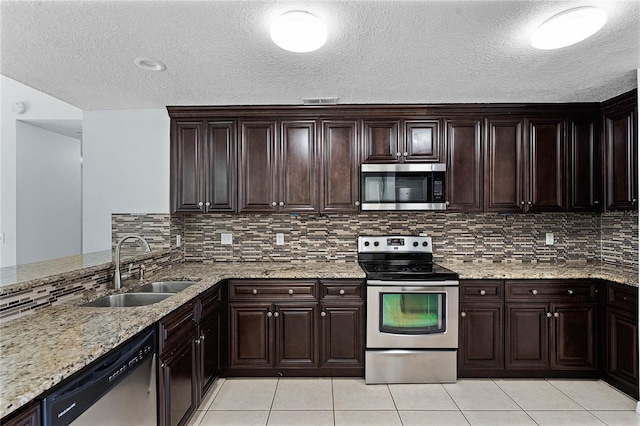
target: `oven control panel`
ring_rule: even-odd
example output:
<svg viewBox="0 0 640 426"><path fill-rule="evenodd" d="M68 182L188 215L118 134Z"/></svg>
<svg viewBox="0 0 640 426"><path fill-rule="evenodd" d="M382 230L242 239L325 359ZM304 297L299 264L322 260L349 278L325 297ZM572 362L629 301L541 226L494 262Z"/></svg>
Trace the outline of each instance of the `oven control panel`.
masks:
<svg viewBox="0 0 640 426"><path fill-rule="evenodd" d="M402 252L409 253L413 252L422 253L432 253L432 246L431 237L421 236L358 236L358 253L374 252L387 253Z"/></svg>

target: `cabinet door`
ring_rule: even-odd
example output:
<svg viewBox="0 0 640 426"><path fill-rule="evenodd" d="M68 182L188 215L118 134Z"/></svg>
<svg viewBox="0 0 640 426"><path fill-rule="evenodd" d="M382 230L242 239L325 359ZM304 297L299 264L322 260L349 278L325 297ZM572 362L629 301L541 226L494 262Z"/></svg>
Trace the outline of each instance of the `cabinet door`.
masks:
<svg viewBox="0 0 640 426"><path fill-rule="evenodd" d="M526 136L527 144L527 182L526 211L564 211L566 205L565 201L564 180L565 173L564 158L565 145L564 140L564 119L543 119L527 119L527 132Z"/></svg>
<svg viewBox="0 0 640 426"><path fill-rule="evenodd" d="M445 144L447 151L447 210L461 212L481 212L483 207L483 181L482 150L480 131L481 124L479 120L451 120L446 122L446 140Z"/></svg>
<svg viewBox="0 0 640 426"><path fill-rule="evenodd" d="M548 306L539 304L528 304L524 303L512 304L507 303L505 347L506 351L505 369L549 370L550 366L549 353L549 329Z"/></svg>
<svg viewBox="0 0 640 426"><path fill-rule="evenodd" d="M364 302L336 302L334 303L322 303L321 308L321 331L320 335L321 355L321 368L364 368L364 332L365 328L364 319Z"/></svg>
<svg viewBox="0 0 640 426"><path fill-rule="evenodd" d="M206 174L205 204L208 203L206 211L234 212L237 204L236 197L237 192L236 181L236 156L235 123L231 121L225 122L207 122L207 140L204 158Z"/></svg>
<svg viewBox="0 0 640 426"><path fill-rule="evenodd" d="M240 152L239 195L239 211L244 212L276 212L277 200L277 168L276 127L274 121L247 121L241 123L241 132L239 148Z"/></svg>
<svg viewBox="0 0 640 426"><path fill-rule="evenodd" d="M506 119L496 119L485 120L485 159L484 164L485 182L484 199L485 211L494 212L516 212L522 210L523 194L521 159L523 154L522 137L522 120Z"/></svg>
<svg viewBox="0 0 640 426"><path fill-rule="evenodd" d="M364 144L363 149L365 162L370 162L374 163L379 162L385 163L394 162L400 162L402 158L401 146L399 137L399 121L367 121L363 123L363 139Z"/></svg>
<svg viewBox="0 0 640 426"><path fill-rule="evenodd" d="M360 176L359 172L360 162L360 157L358 139L358 121L322 121L322 140L321 147L322 155L321 174L322 188L320 192L322 196L320 207L322 212L331 212L350 213L359 211L359 200Z"/></svg>
<svg viewBox="0 0 640 426"><path fill-rule="evenodd" d="M460 312L458 366L459 370L490 369L504 370L504 328L502 303L486 304L462 303L460 307Z"/></svg>
<svg viewBox="0 0 640 426"><path fill-rule="evenodd" d="M159 392L161 404L161 418L159 424L167 426L174 426L185 423L191 414L196 408L195 367L195 352L193 340L186 340L169 355L160 358L160 380L161 386Z"/></svg>
<svg viewBox="0 0 640 426"><path fill-rule="evenodd" d="M219 373L220 367L220 349L219 345L220 327L220 309L216 310L201 318L199 328L199 362L200 380L199 399L204 395Z"/></svg>
<svg viewBox="0 0 640 426"><path fill-rule="evenodd" d="M271 303L228 303L229 319L229 365L230 369L239 368L271 368L272 362L272 357L270 349L270 333Z"/></svg>
<svg viewBox="0 0 640 426"><path fill-rule="evenodd" d="M11 414L11 417L2 419L2 425L7 426L39 426L42 424L41 419L40 402L36 401L23 408L19 412Z"/></svg>
<svg viewBox="0 0 640 426"><path fill-rule="evenodd" d="M439 162L441 159L441 147L439 135L439 120L409 120L405 121L404 148L402 152L403 161L408 162Z"/></svg>
<svg viewBox="0 0 640 426"><path fill-rule="evenodd" d="M298 367L311 368L317 367L318 352L317 347L317 326L316 322L317 308L317 303L298 303L294 304L276 304L273 316L275 323L275 363L274 368L294 368Z"/></svg>
<svg viewBox="0 0 640 426"><path fill-rule="evenodd" d="M569 159L568 163L569 171L567 175L569 180L569 211L598 211L602 209L602 195L601 158L599 139L597 136L595 120L581 120L571 119L569 123L569 134L568 138L569 144Z"/></svg>
<svg viewBox="0 0 640 426"><path fill-rule="evenodd" d="M316 166L316 121L282 121L281 125L280 166L278 171L279 185L278 212L313 212L318 211L318 191L317 184L318 180Z"/></svg>
<svg viewBox="0 0 640 426"><path fill-rule="evenodd" d="M637 399L638 385L638 321L637 310L633 313L620 309L614 308L607 308L606 315L607 350L606 357L605 374L611 378L615 379L614 385L620 385L627 392L631 391Z"/></svg>
<svg viewBox="0 0 640 426"><path fill-rule="evenodd" d="M571 304L551 304L551 311L553 315L551 331L552 355L551 363L552 369L573 370L597 370L596 349L596 304L581 305Z"/></svg>
<svg viewBox="0 0 640 426"><path fill-rule="evenodd" d="M638 160L637 143L636 108L627 108L604 116L604 134L606 169L606 186L607 210L626 210L637 209L637 200L638 196L637 187L637 164Z"/></svg>
<svg viewBox="0 0 640 426"><path fill-rule="evenodd" d="M204 162L201 157L204 149L204 138L201 121L172 121L171 130L172 134L171 141L171 212L198 212L202 211L199 205L200 201L204 203Z"/></svg>

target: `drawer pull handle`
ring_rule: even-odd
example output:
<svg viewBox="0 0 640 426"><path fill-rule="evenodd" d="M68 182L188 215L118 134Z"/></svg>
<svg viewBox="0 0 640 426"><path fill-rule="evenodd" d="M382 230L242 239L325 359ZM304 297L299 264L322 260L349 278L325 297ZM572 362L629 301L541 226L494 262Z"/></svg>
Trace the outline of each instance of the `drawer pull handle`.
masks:
<svg viewBox="0 0 640 426"><path fill-rule="evenodd" d="M568 292L569 295L572 295L574 293L573 290L569 289Z"/></svg>
<svg viewBox="0 0 640 426"><path fill-rule="evenodd" d="M345 294L345 290L344 289L340 289L339 292L340 295L344 295Z"/></svg>
<svg viewBox="0 0 640 426"><path fill-rule="evenodd" d="M289 289L288 292L289 295L292 295L294 293L293 289Z"/></svg>
<svg viewBox="0 0 640 426"><path fill-rule="evenodd" d="M252 294L256 295L258 293L257 289L252 289Z"/></svg>
<svg viewBox="0 0 640 426"><path fill-rule="evenodd" d="M556 318L560 317L559 316L559 313L557 312L556 312L552 315Z"/></svg>
<svg viewBox="0 0 640 426"><path fill-rule="evenodd" d="M551 318L552 317L552 313L551 312L547 312L546 315L547 318Z"/></svg>
<svg viewBox="0 0 640 426"><path fill-rule="evenodd" d="M481 290L480 293L481 297L482 296L486 295L486 291L485 290Z"/></svg>
<svg viewBox="0 0 640 426"><path fill-rule="evenodd" d="M538 294L538 291L535 289L530 292L534 295L534 296Z"/></svg>
<svg viewBox="0 0 640 426"><path fill-rule="evenodd" d="M279 313L278 312L274 312L273 316L276 318L279 317Z"/></svg>
<svg viewBox="0 0 640 426"><path fill-rule="evenodd" d="M320 315L322 316L320 317L326 317L326 312L322 311Z"/></svg>
<svg viewBox="0 0 640 426"><path fill-rule="evenodd" d="M267 317L270 317L268 318L272 317L273 314L271 312L267 312Z"/></svg>
<svg viewBox="0 0 640 426"><path fill-rule="evenodd" d="M461 312L461 317L463 317L463 318L467 316L466 312Z"/></svg>

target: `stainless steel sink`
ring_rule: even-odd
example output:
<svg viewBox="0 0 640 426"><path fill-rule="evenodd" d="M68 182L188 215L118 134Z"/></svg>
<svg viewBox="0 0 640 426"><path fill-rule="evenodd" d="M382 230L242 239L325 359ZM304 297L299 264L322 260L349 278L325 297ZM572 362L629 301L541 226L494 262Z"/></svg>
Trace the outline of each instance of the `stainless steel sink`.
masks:
<svg viewBox="0 0 640 426"><path fill-rule="evenodd" d="M195 281L160 281L158 282L154 282L140 287L136 292L155 293L176 293L181 291L196 283Z"/></svg>
<svg viewBox="0 0 640 426"><path fill-rule="evenodd" d="M87 307L135 307L144 306L157 303L169 297L174 295L174 293L120 293L99 298L91 302L81 305Z"/></svg>

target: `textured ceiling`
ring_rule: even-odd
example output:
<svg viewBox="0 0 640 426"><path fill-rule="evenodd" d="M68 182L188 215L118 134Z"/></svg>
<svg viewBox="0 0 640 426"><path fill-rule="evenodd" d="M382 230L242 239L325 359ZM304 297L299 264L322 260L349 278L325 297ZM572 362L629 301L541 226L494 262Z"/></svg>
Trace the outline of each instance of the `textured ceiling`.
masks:
<svg viewBox="0 0 640 426"><path fill-rule="evenodd" d="M302 104L302 98L338 96L340 103L430 103L563 102L602 101L637 87L636 69L640 68L640 0L617 1L595 0L509 1L185 1L2 1L0 13L0 70L2 74L83 109L115 109L162 108L167 105L213 105ZM599 6L609 13L608 23L599 33L576 45L553 51L537 51L528 44L531 33L540 23L562 10L587 5ZM296 9L312 12L328 23L329 40L319 51L304 54L283 51L269 40L269 21L282 12ZM137 69L132 60L140 56L157 58L167 64L166 72L152 73Z"/></svg>

